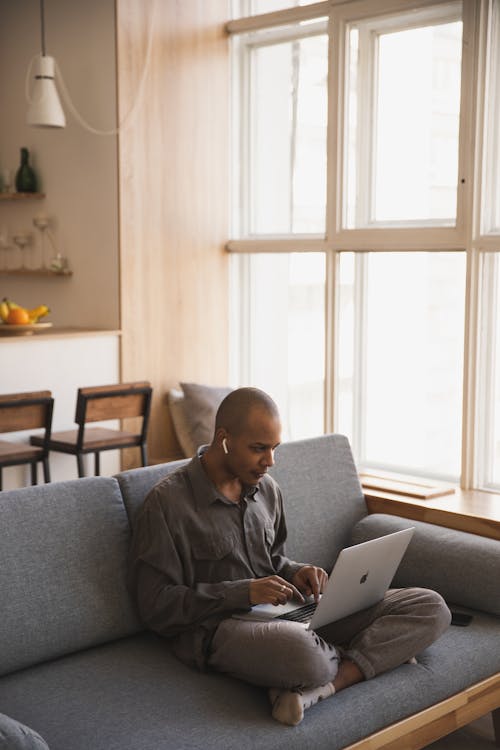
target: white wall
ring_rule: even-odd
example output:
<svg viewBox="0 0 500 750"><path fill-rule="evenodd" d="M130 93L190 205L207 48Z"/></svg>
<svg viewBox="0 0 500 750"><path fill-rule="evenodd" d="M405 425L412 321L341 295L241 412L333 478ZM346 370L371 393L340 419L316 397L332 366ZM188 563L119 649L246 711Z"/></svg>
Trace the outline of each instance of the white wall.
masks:
<svg viewBox="0 0 500 750"><path fill-rule="evenodd" d="M52 431L77 429L74 421L77 389L81 386L112 384L119 381L118 362L118 336L110 334L87 335L89 336L41 338L34 336L10 337L0 341L0 355L3 366L0 372L0 392L7 393L42 390L50 390L55 398ZM77 478L76 457L52 452L50 456L51 481ZM30 467L14 467L3 468L3 488L8 489L30 485ZM101 475L112 475L120 470L120 451L108 451L101 454ZM11 433L2 437L17 442L29 442L29 435L38 431L31 431L27 433ZM85 457L87 475L94 475L93 455ZM38 482L43 483L42 464L38 464ZM106 422L105 427L119 427L118 422ZM136 464L140 465L139 453Z"/></svg>
<svg viewBox="0 0 500 750"><path fill-rule="evenodd" d="M71 279L13 277L0 274L0 297L8 296L29 308L43 302L52 308L50 320L59 325L119 328L118 194L117 137L100 137L84 131L66 109L67 125L66 129L39 129L26 127L25 77L30 61L40 50L39 0L0 0L0 169L9 168L14 172L18 165L20 147L27 146L47 199L20 205L0 203L0 227L5 226L13 233L23 230L37 232L32 224L32 217L41 210L54 219L58 244L63 254L67 255L74 274ZM114 0L45 0L46 52L56 58L76 106L94 127L111 130L116 124L116 77Z"/></svg>

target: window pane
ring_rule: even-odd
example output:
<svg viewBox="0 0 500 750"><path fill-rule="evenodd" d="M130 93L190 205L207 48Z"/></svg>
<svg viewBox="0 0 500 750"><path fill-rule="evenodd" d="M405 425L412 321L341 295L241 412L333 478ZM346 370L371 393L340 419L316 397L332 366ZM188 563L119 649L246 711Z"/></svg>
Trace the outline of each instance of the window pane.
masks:
<svg viewBox="0 0 500 750"><path fill-rule="evenodd" d="M248 143L245 151L248 155L247 165L248 174L242 178L247 184L248 234L299 233L325 233L327 80L327 38L325 34L304 39L252 47L250 51L250 73L251 87Z"/></svg>
<svg viewBox="0 0 500 750"><path fill-rule="evenodd" d="M493 322L494 330L490 332L493 336L495 341L494 356L490 361L492 370L491 377L493 388L492 398L489 405L490 417L489 422L492 428L493 437L492 442L493 451L491 456L490 473L487 483L498 488L500 487L500 293L498 256L491 256L492 265L494 265L494 277L495 281L494 286L495 291L494 300L494 315Z"/></svg>
<svg viewBox="0 0 500 750"><path fill-rule="evenodd" d="M479 359L478 406L476 455L478 470L478 486L485 488L500 489L500 263L499 253L482 254L481 305L481 316L479 350Z"/></svg>
<svg viewBox="0 0 500 750"><path fill-rule="evenodd" d="M351 437L358 461L365 465L456 480L460 475L465 276L465 253L435 253L367 253L342 255L340 267L340 312L338 429Z"/></svg>
<svg viewBox="0 0 500 750"><path fill-rule="evenodd" d="M452 22L377 33L364 27L350 29L350 56L348 98L347 197L347 227L366 227L371 223L414 222L452 226L456 220L458 169L458 150L461 66L462 22ZM373 108L368 91L373 88Z"/></svg>
<svg viewBox="0 0 500 750"><path fill-rule="evenodd" d="M492 9L487 88L487 94L485 100L485 127L484 180L484 192L482 226L483 233L500 234L500 82L500 0L496 0Z"/></svg>
<svg viewBox="0 0 500 750"><path fill-rule="evenodd" d="M283 440L298 439L323 433L324 365L325 258L323 253L293 253L289 254L266 254L239 256L234 258L239 288L234 288L235 316L241 316L240 325L232 329L232 348L240 351L239 361L233 364L235 371L231 382L259 387L269 393L276 401L280 409L283 425Z"/></svg>

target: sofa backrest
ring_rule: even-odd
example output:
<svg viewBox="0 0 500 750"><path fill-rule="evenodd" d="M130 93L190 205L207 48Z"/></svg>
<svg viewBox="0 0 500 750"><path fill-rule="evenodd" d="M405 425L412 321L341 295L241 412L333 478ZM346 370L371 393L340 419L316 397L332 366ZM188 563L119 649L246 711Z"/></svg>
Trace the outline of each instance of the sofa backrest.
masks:
<svg viewBox="0 0 500 750"><path fill-rule="evenodd" d="M130 527L116 479L94 477L0 492L0 674L4 674L30 665L137 632L140 626L126 588L126 558L130 535Z"/></svg>
<svg viewBox="0 0 500 750"><path fill-rule="evenodd" d="M276 450L275 465L270 471L278 483L283 493L288 532L287 555L298 562L310 562L321 566L330 571L341 549L349 544L353 526L368 513L349 443L346 436L331 434L319 437L284 443Z"/></svg>
<svg viewBox="0 0 500 750"><path fill-rule="evenodd" d="M120 488L125 506L132 526L136 515L148 493L161 479L181 466L189 462L190 459L179 460L147 467L129 470L116 475Z"/></svg>
<svg viewBox="0 0 500 750"><path fill-rule="evenodd" d="M288 532L287 554L296 561L316 563L330 570L340 550L349 543L352 526L368 513L347 438L340 435L327 435L283 444L276 450L276 463L271 472L281 488L284 498ZM124 500L132 524L137 511L151 488L167 474L186 463L185 459L179 461L127 471L117 475Z"/></svg>

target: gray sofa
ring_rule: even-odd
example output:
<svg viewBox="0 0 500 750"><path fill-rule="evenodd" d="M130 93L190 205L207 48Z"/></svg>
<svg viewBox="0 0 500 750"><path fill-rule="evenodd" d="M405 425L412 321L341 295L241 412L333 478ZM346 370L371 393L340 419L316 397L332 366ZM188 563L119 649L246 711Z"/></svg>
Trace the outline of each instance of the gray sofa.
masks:
<svg viewBox="0 0 500 750"><path fill-rule="evenodd" d="M265 691L218 674L194 672L173 658L167 641L142 629L126 586L126 558L133 519L148 490L167 472L175 469L179 462L125 472L114 478L87 478L0 493L0 749L5 750L171 750L231 749L336 750L348 747L423 747L419 732L425 726L427 739L453 730L457 724L442 720L460 714L460 707L469 706L464 721L500 706L500 542L392 516L368 515L347 440L337 435L285 444L279 450L273 472L284 492L289 531L288 552L293 558L330 568L342 546L410 525L417 530L394 584L435 587L455 606L474 610L474 619L468 627L451 627L438 642L418 656L418 665L407 664L372 681L359 684L310 709L299 727L286 727L273 721Z"/></svg>

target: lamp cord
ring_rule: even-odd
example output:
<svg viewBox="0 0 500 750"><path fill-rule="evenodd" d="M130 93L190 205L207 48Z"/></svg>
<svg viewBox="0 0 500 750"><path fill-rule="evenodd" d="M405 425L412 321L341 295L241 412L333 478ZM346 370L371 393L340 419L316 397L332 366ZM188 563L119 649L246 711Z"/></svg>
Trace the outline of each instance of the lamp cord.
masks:
<svg viewBox="0 0 500 750"><path fill-rule="evenodd" d="M42 56L46 56L45 32L44 8L44 0L40 0L40 8L41 30L41 42Z"/></svg>
<svg viewBox="0 0 500 750"><path fill-rule="evenodd" d="M149 71L153 42L153 35L157 4L157 0L152 0L152 10L150 16L150 21L148 31L148 39L146 53L143 68L136 95L129 110L117 127L107 131L98 129L89 124L78 111L71 98L63 78L62 73L56 60L54 60L55 68L63 97L69 109L74 117L81 126L88 131L96 135L109 136L118 135L123 130L131 124L139 108L139 105L143 97L147 75ZM28 103L31 103L30 87L31 73L34 61L39 56L34 56L29 64L25 82L25 92ZM40 0L42 16L42 55L45 56L45 45L43 15L43 8L44 0Z"/></svg>

